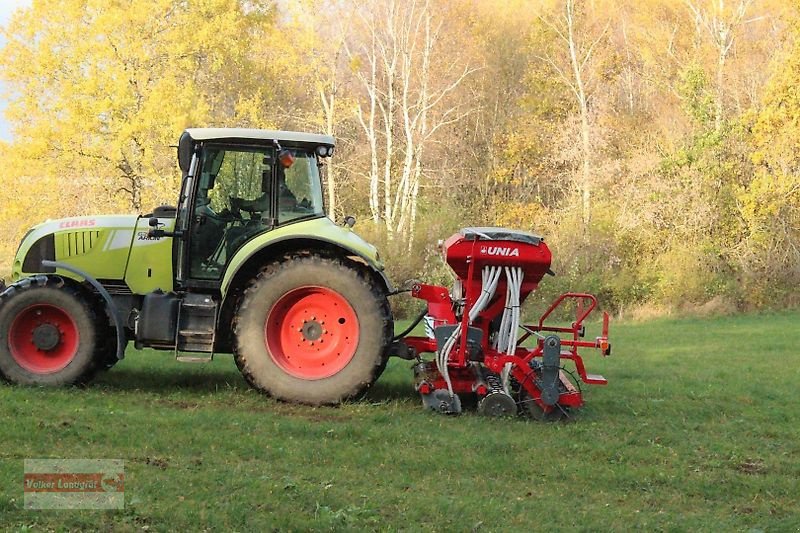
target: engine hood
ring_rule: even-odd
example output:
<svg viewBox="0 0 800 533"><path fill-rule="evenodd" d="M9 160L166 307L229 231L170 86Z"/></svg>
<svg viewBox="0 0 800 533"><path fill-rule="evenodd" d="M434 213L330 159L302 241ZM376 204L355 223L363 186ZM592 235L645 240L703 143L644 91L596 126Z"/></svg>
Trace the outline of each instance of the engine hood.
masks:
<svg viewBox="0 0 800 533"><path fill-rule="evenodd" d="M88 257L89 252L100 246L104 252L118 251L127 255L131 245L139 216L135 215L95 215L49 220L33 227L22 240L15 256L11 279L15 281L26 275L42 272L39 259L54 258L66 260ZM122 266L124 272L124 260Z"/></svg>

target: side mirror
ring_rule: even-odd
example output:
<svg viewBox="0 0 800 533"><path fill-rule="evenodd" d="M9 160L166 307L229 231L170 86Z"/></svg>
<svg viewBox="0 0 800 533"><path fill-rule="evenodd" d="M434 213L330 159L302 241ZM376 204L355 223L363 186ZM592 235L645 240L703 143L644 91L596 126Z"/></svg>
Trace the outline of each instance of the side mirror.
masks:
<svg viewBox="0 0 800 533"><path fill-rule="evenodd" d="M148 224L152 229L149 230L147 235L149 239L150 238L159 239L163 237L170 237L183 238L183 232L179 230L177 231L169 232L159 228L165 225L160 223L158 217L152 217L148 219Z"/></svg>
<svg viewBox="0 0 800 533"><path fill-rule="evenodd" d="M178 162L179 167L184 174L188 173L190 166L194 148L193 140L188 132L184 131L179 140L177 152Z"/></svg>

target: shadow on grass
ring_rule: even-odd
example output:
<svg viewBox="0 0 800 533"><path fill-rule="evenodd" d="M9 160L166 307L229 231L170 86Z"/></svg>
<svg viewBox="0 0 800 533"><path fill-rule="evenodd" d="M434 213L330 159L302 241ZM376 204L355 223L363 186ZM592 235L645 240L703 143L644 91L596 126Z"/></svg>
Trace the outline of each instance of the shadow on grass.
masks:
<svg viewBox="0 0 800 533"><path fill-rule="evenodd" d="M195 392L213 392L227 390L247 391L249 387L240 375L229 372L189 372L180 369L168 370L162 368L154 370L119 368L102 374L95 380L94 385L108 389L123 391L132 391L137 390L151 392L166 393L177 390L189 390Z"/></svg>
<svg viewBox="0 0 800 533"><path fill-rule="evenodd" d="M108 372L100 374L90 386L120 391L140 391L160 393L167 393L178 390L197 392L237 391L244 392L251 389L238 373L219 371L208 371L202 372L160 368L151 370L130 368L114 368ZM393 400L417 400L419 396L415 391L412 384L395 380L380 380L368 390L363 401L372 402L379 402Z"/></svg>
<svg viewBox="0 0 800 533"><path fill-rule="evenodd" d="M405 383L394 381L383 381L379 380L374 386L370 388L364 398L364 401L373 402L377 402L393 400L415 400L419 398L419 394L415 391L413 386L409 383Z"/></svg>
<svg viewBox="0 0 800 533"><path fill-rule="evenodd" d="M214 363L197 365L162 363L152 364L148 361L141 362L127 359L107 372L100 372L89 386L101 388L111 391L139 391L166 394L179 391L201 393L229 391L246 392L251 390L238 371L235 366L219 362L215 359ZM411 374L405 361L392 361L380 379L370 388L362 401L371 402L418 400L420 396L415 392L411 379Z"/></svg>

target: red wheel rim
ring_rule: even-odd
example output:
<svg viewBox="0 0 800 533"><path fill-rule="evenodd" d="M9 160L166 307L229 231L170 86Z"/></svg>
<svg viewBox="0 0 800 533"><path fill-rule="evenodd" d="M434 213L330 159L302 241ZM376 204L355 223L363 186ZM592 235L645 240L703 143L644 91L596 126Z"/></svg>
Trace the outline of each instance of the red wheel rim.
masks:
<svg viewBox="0 0 800 533"><path fill-rule="evenodd" d="M78 350L80 337L76 323L65 310L50 304L35 304L25 309L16 316L9 329L8 343L12 357L21 367L30 372L38 374L46 374L56 372L63 369L72 361Z"/></svg>
<svg viewBox="0 0 800 533"><path fill-rule="evenodd" d="M327 378L339 372L347 366L355 354L359 339L358 319L354 310L341 294L328 288L311 286L294 289L282 296L269 312L265 326L265 342L272 360L285 371L294 377L310 380Z"/></svg>

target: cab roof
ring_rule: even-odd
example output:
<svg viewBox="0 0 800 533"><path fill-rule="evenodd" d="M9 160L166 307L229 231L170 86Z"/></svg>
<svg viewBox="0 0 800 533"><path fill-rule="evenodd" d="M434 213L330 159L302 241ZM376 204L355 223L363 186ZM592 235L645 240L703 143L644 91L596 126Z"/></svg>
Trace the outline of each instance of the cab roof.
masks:
<svg viewBox="0 0 800 533"><path fill-rule="evenodd" d="M200 141L215 140L261 140L270 141L274 140L298 143L307 143L317 145L335 146L335 139L333 136L301 132L257 129L241 128L190 128L185 131L190 135L192 139Z"/></svg>

